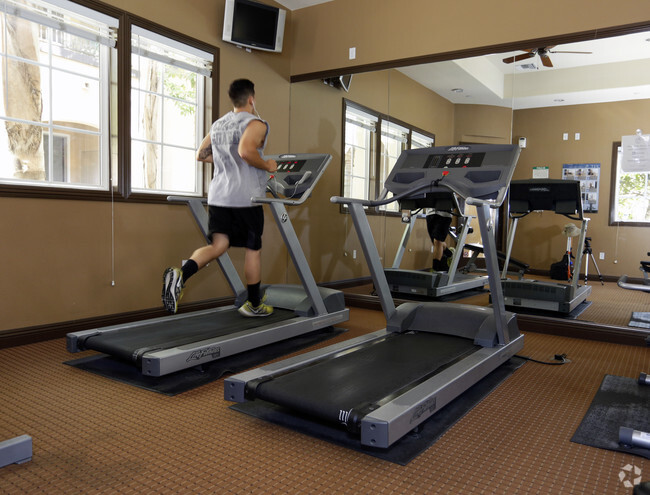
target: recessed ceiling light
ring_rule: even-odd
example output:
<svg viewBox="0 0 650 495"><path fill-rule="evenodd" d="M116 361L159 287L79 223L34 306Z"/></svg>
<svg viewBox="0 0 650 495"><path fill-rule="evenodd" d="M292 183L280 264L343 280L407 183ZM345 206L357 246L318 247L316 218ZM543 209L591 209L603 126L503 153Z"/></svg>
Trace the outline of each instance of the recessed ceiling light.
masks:
<svg viewBox="0 0 650 495"><path fill-rule="evenodd" d="M463 89L461 88L455 88L451 89L452 92L457 93L462 93L463 91Z"/></svg>

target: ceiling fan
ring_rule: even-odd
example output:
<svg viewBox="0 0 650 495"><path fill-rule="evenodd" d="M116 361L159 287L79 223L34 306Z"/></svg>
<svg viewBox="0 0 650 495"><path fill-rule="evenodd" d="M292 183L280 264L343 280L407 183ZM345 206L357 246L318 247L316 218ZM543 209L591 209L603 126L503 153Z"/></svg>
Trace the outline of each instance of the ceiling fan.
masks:
<svg viewBox="0 0 650 495"><path fill-rule="evenodd" d="M503 63L512 63L534 57L537 55L540 57L542 64L546 67L553 67L549 54L563 53L582 54L590 54L593 52L569 51L551 51L556 45L544 47L524 50L526 53L510 57L504 58Z"/></svg>

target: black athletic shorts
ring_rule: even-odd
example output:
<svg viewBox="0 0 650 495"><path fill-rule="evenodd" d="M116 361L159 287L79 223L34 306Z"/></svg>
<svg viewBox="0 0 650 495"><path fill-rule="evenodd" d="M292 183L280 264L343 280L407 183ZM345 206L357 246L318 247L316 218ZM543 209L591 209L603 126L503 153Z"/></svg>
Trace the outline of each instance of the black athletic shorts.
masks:
<svg viewBox="0 0 650 495"><path fill-rule="evenodd" d="M261 206L234 208L209 205L209 237L216 233L226 234L229 238L230 246L237 247L245 247L254 250L260 250L262 245L261 239L263 234L264 218L263 207Z"/></svg>
<svg viewBox="0 0 650 495"><path fill-rule="evenodd" d="M434 239L444 243L448 235L451 224L452 219L451 217L443 216L436 214L426 216L427 228L428 233L432 240Z"/></svg>

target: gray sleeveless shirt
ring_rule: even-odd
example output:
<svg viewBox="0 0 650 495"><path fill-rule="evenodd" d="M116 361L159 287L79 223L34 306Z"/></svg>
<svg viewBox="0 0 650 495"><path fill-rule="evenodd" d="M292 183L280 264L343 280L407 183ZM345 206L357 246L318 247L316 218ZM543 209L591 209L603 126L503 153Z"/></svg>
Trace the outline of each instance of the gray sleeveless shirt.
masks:
<svg viewBox="0 0 650 495"><path fill-rule="evenodd" d="M265 146L269 128L268 123L247 112L235 112L231 111L213 123L210 132L213 156L213 177L210 184L208 194L208 204L216 206L233 207L252 207L251 197L264 197L267 179L267 172L247 164L239 155L238 146L245 129L252 120L260 120L267 126L267 130L262 147L258 149L261 157Z"/></svg>

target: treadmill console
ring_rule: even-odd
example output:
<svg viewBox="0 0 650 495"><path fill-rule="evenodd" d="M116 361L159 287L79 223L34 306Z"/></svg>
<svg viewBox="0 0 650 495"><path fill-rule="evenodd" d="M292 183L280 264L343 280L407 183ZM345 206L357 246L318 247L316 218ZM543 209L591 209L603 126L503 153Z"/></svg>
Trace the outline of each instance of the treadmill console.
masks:
<svg viewBox="0 0 650 495"><path fill-rule="evenodd" d="M331 160L331 155L327 154L283 154L265 157L276 160L278 166L277 171L272 174L267 183L267 189L276 197L294 198L311 191Z"/></svg>
<svg viewBox="0 0 650 495"><path fill-rule="evenodd" d="M385 188L395 195L406 194L400 202L407 203L411 207L415 204L420 207L429 206L427 197L433 197L437 193L451 190L465 198L470 197L485 200L495 200L499 205L503 200L519 156L520 148L515 145L463 145L459 146L435 147L403 151L385 182Z"/></svg>
<svg viewBox="0 0 650 495"><path fill-rule="evenodd" d="M569 217L576 216L581 220L583 215L580 186L580 182L576 180L554 179L528 179L512 181L510 185L509 202L510 216L524 216L533 211L551 211Z"/></svg>

